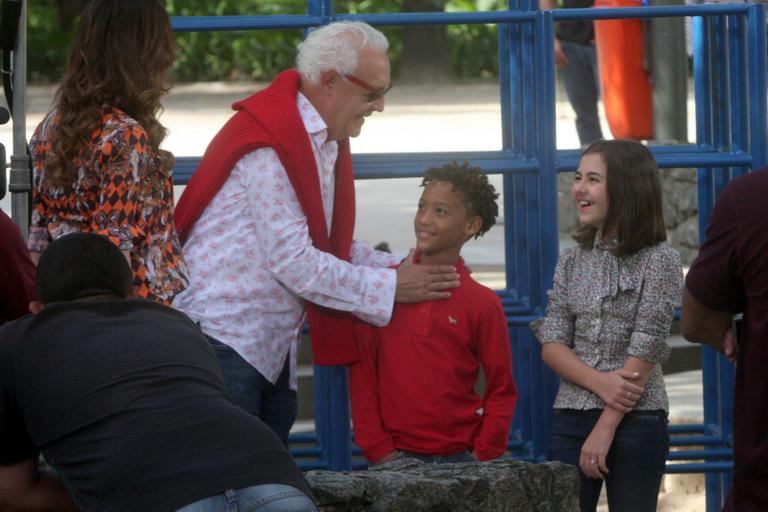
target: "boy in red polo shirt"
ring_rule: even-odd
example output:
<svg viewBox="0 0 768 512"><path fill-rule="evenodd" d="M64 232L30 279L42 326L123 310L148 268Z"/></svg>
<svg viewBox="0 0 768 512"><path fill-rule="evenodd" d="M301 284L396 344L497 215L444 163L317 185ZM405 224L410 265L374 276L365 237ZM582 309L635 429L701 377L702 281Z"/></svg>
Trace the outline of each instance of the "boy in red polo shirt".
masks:
<svg viewBox="0 0 768 512"><path fill-rule="evenodd" d="M350 392L355 438L369 463L378 464L406 456L430 462L457 462L495 459L507 449L509 428L517 399L517 392L512 373L510 346L506 318L496 293L472 279L460 255L461 248L469 239L481 236L494 224L498 212L497 193L480 169L454 163L428 169L421 185L424 189L414 221L417 244L412 263L455 265L460 276L460 285L448 299L411 304L395 303L391 324L379 329L358 322L357 327L360 360L349 368ZM481 364L486 380L485 394L480 397L474 390Z"/></svg>

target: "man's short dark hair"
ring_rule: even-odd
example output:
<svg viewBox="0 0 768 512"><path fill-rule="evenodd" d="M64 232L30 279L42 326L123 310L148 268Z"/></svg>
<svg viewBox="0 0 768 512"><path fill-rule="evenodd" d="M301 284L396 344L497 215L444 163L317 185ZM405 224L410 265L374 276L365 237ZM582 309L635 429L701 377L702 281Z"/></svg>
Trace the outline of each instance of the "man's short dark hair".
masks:
<svg viewBox="0 0 768 512"><path fill-rule="evenodd" d="M35 284L38 297L45 304L55 302L70 301L85 297L102 294L109 294L124 298L129 296L131 292L132 273L123 253L104 236L91 233L72 233L61 237L50 244L41 255L38 265Z"/></svg>
<svg viewBox="0 0 768 512"><path fill-rule="evenodd" d="M469 217L480 216L482 223L481 227L474 237L479 238L494 225L498 214L498 207L496 200L499 196L494 187L479 167L471 167L467 161L462 164L454 161L439 167L432 167L427 170L421 184L422 188L435 181L443 181L451 184L454 191L462 196L462 203L466 209Z"/></svg>

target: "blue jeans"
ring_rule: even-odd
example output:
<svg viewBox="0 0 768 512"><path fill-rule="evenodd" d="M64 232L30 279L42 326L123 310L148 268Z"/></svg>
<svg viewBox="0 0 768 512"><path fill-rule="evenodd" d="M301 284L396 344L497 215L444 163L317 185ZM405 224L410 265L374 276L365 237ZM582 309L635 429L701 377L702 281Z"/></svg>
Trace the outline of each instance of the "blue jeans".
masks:
<svg viewBox="0 0 768 512"><path fill-rule="evenodd" d="M220 365L224 382L227 388L231 402L264 421L278 436L286 446L289 432L297 416L297 393L289 387L289 357L286 358L285 365L274 385L229 346L209 336L209 340Z"/></svg>
<svg viewBox="0 0 768 512"><path fill-rule="evenodd" d="M667 413L658 411L633 411L625 416L617 429L606 460L609 472L605 478L609 508L610 512L655 512L660 484L665 468L665 463L669 450L669 437L667 429ZM597 422L602 409L582 411L563 409L555 411L552 427L548 459L564 462L579 467L579 459L582 446ZM581 512L595 512L603 480L588 478L579 468Z"/></svg>
<svg viewBox="0 0 768 512"><path fill-rule="evenodd" d="M586 146L592 142L603 138L598 112L599 86L599 76L595 45L561 41L561 47L569 62L569 66L559 70L561 80L566 92L569 101L576 115L576 128L581 146Z"/></svg>
<svg viewBox="0 0 768 512"><path fill-rule="evenodd" d="M476 462L470 453L466 451L451 455L433 455L421 454L412 452L402 451L400 458L411 458L419 460L426 463L432 463L436 464L449 463Z"/></svg>
<svg viewBox="0 0 768 512"><path fill-rule="evenodd" d="M223 493L200 500L177 510L177 512L249 512L253 511L264 512L317 512L317 509L310 498L303 492L291 486L280 484L263 484L235 490L228 490Z"/></svg>

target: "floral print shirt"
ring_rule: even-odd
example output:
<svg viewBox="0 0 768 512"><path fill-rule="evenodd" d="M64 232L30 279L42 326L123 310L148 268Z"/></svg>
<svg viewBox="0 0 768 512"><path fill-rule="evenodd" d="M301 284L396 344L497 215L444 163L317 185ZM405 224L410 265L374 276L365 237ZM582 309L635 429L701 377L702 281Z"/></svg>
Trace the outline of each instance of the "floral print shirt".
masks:
<svg viewBox="0 0 768 512"><path fill-rule="evenodd" d="M602 372L608 372L621 368L629 355L656 365L634 410L668 410L668 402L660 365L668 358L670 350L666 343L675 309L681 303L683 284L682 266L679 253L664 243L645 248L632 255L620 258L613 255L599 239L590 251L578 247L564 250L559 257L553 280L546 316L532 323L532 330L541 343L561 343L571 348L584 363ZM605 404L599 396L562 378L559 390L553 407L583 410L604 408Z"/></svg>
<svg viewBox="0 0 768 512"><path fill-rule="evenodd" d="M296 367L299 334L305 320L305 301L341 311L347 311L370 323L380 326L389 323L396 289L396 272L388 267L399 262L401 257L377 251L362 242L352 241L349 263L315 248L309 235L307 220L290 180L273 148L261 148L244 156L237 162L227 180L196 222L183 248L192 273L190 286L174 300L173 305L198 322L204 332L231 347L270 382L275 383L289 357L289 384L292 390L297 388ZM327 228L331 230L338 149L337 141L329 140L327 126L308 99L301 92L297 96L297 107L315 157Z"/></svg>
<svg viewBox="0 0 768 512"><path fill-rule="evenodd" d="M90 156L74 158L77 174L70 188L55 186L47 175L47 161L61 120L54 109L38 126L30 143L30 150L33 162L33 208L28 245L31 251L42 252L52 240L71 232L92 232L107 236L119 248L130 253L134 291L137 296L169 304L175 296L187 286L187 271L173 223L173 192L171 175L160 171L158 157L151 149L147 134L139 123L121 110L104 106L102 126L90 135Z"/></svg>

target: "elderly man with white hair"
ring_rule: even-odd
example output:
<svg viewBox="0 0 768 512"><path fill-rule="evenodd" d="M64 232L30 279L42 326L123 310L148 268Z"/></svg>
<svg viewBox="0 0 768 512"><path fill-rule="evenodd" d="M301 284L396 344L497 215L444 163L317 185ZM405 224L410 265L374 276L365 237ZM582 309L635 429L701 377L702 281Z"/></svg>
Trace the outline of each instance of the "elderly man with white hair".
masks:
<svg viewBox="0 0 768 512"><path fill-rule="evenodd" d="M349 364L357 360L352 328L355 318L380 326L388 324L394 302L417 302L448 297L459 282L455 267L403 264L396 270L388 268L401 260L352 239L355 217L354 184L349 138L358 136L368 115L384 110L385 96L391 87L387 40L382 33L362 22L336 22L315 30L298 46L297 69L283 72L267 88L233 105L236 112L212 141L176 208L176 223L190 272L190 286L174 300L174 306L191 316L208 336L218 357L233 402L265 421L285 441L296 416L296 359L300 330L308 318L315 362L327 365Z"/></svg>

